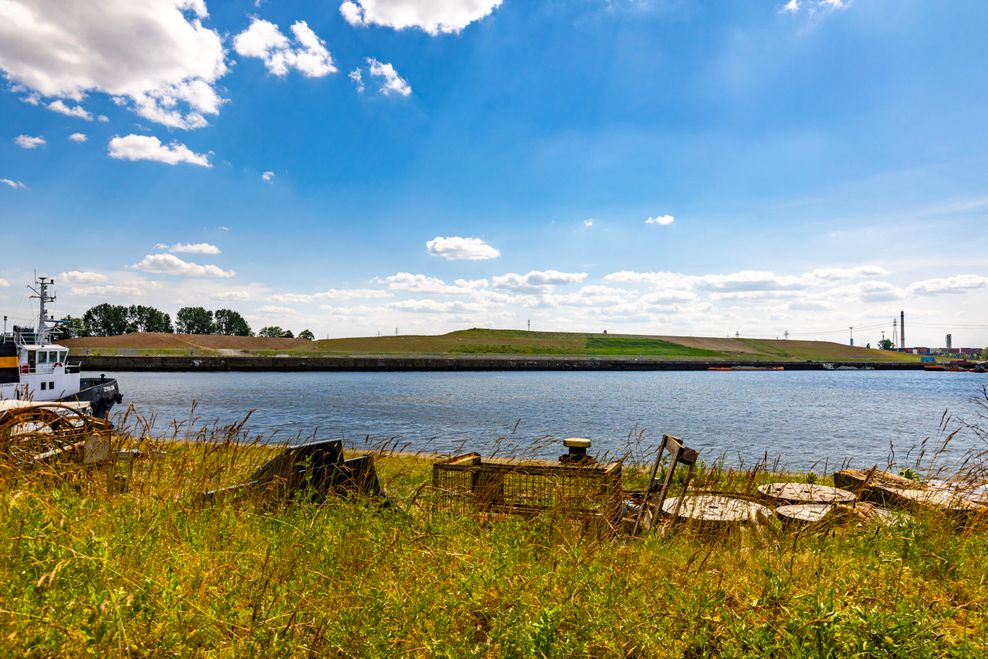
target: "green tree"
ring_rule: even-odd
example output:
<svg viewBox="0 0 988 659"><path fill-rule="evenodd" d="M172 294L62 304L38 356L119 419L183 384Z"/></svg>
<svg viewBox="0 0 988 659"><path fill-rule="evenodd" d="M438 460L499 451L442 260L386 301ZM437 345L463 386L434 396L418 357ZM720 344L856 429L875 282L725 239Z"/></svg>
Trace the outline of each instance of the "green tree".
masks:
<svg viewBox="0 0 988 659"><path fill-rule="evenodd" d="M894 350L894 345L891 340L886 338L881 340L877 344L879 349L884 350Z"/></svg>
<svg viewBox="0 0 988 659"><path fill-rule="evenodd" d="M988 347L985 347L982 352L980 356L981 360L988 360Z"/></svg>
<svg viewBox="0 0 988 659"><path fill-rule="evenodd" d="M258 331L257 335L261 337L276 338L284 338L285 330L279 326L267 326L262 328Z"/></svg>
<svg viewBox="0 0 988 659"><path fill-rule="evenodd" d="M213 312L201 307L183 307L178 312L176 316L176 328L179 333L190 334L211 334L214 330Z"/></svg>
<svg viewBox="0 0 988 659"><path fill-rule="evenodd" d="M285 330L282 335L283 338L294 338L294 333L290 330Z"/></svg>
<svg viewBox="0 0 988 659"><path fill-rule="evenodd" d="M153 307L141 305L131 305L128 310L128 323L127 332L148 332L173 333L172 323L169 315Z"/></svg>
<svg viewBox="0 0 988 659"><path fill-rule="evenodd" d="M82 318L68 316L59 323L58 328L63 338L76 338L90 336L90 329Z"/></svg>
<svg viewBox="0 0 988 659"><path fill-rule="evenodd" d="M128 331L128 307L104 303L88 309L83 316L82 320L89 330L90 336L112 336L124 334Z"/></svg>
<svg viewBox="0 0 988 659"><path fill-rule="evenodd" d="M311 341L315 339L314 334L308 329L304 329L299 333L297 338L306 340Z"/></svg>
<svg viewBox="0 0 988 659"><path fill-rule="evenodd" d="M229 309L219 309L214 314L215 325L214 330L216 334L236 336L251 336L251 330L247 322L240 313Z"/></svg>

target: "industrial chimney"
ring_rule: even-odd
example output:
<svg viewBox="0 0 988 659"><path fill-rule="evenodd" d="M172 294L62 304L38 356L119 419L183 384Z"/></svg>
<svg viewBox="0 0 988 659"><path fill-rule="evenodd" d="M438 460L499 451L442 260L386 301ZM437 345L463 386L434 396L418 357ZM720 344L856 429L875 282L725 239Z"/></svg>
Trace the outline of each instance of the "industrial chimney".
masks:
<svg viewBox="0 0 988 659"><path fill-rule="evenodd" d="M905 349L906 347L905 330L904 311L900 311L900 348Z"/></svg>
<svg viewBox="0 0 988 659"><path fill-rule="evenodd" d="M951 351L952 347L952 335L948 333L945 338L945 343L948 353Z"/></svg>

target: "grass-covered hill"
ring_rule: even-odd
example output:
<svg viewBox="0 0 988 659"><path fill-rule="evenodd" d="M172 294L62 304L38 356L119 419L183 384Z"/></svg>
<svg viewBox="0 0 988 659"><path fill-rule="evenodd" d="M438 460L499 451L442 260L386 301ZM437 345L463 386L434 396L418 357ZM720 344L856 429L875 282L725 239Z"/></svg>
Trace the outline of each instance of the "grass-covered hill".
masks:
<svg viewBox="0 0 988 659"><path fill-rule="evenodd" d="M64 343L84 354L241 354L305 356L399 355L600 357L643 358L662 360L749 361L808 361L872 362L915 361L917 357L894 352L852 347L832 342L816 341L627 335L486 329L469 329L444 334L345 338L310 341L295 339L168 334L133 334L111 337L94 337L70 340Z"/></svg>

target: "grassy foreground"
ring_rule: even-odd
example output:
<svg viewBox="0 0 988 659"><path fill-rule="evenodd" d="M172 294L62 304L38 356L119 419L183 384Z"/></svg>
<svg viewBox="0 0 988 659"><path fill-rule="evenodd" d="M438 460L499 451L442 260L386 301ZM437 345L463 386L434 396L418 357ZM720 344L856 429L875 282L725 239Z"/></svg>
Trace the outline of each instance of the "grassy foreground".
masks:
<svg viewBox="0 0 988 659"><path fill-rule="evenodd" d="M983 656L988 646L988 530L981 519L961 528L939 515L920 515L899 527L834 527L823 533L795 533L776 527L711 537L686 530L666 538L592 537L553 515L532 519L479 520L430 512L424 484L430 479L430 460L414 456L380 455L376 467L395 506L385 511L370 501L331 501L323 505L300 503L277 507L228 502L201 508L193 496L208 488L232 483L270 456L270 449L221 441L202 444L143 442L148 457L136 463L124 492L105 475L67 466L27 475L5 471L0 485L0 642L6 655L200 654L210 656L307 655L590 656ZM712 469L701 475L701 485L750 489L753 479Z"/></svg>
<svg viewBox="0 0 988 659"><path fill-rule="evenodd" d="M65 341L76 355L128 356L177 355L220 356L281 355L298 357L379 355L386 356L440 355L445 356L533 356L593 358L641 358L658 360L840 362L917 362L917 356L890 351L875 350L822 341L628 335L487 329L476 328L439 335L415 335L347 338L311 341L254 337L165 334L133 334L111 337L89 337Z"/></svg>

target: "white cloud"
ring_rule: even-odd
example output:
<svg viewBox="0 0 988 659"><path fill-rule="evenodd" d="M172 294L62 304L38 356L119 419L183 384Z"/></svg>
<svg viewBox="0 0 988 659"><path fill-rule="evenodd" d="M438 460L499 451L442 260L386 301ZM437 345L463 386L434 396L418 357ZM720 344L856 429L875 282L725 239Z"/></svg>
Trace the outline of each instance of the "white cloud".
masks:
<svg viewBox="0 0 988 659"><path fill-rule="evenodd" d="M587 277L587 273L570 273L553 270L531 271L524 275L510 273L492 278L493 285L498 288L514 290L538 290L549 287L583 282Z"/></svg>
<svg viewBox="0 0 988 659"><path fill-rule="evenodd" d="M27 189L27 186L22 182L14 180L7 178L0 178L0 184L6 185L14 189Z"/></svg>
<svg viewBox="0 0 988 659"><path fill-rule="evenodd" d="M431 294L460 295L471 294L488 286L487 279L469 280L459 279L452 285L448 284L441 279L425 275L400 272L379 280L387 283L392 290L397 290Z"/></svg>
<svg viewBox="0 0 988 659"><path fill-rule="evenodd" d="M594 224L594 220L595 219L591 218L583 221L584 226L587 227L592 227Z"/></svg>
<svg viewBox="0 0 988 659"><path fill-rule="evenodd" d="M493 10L501 5L502 0L347 0L340 5L340 12L348 23L355 26L362 26L372 24L390 27L399 30L409 28L419 28L432 35L459 32L471 23L482 19L491 14Z"/></svg>
<svg viewBox="0 0 988 659"><path fill-rule="evenodd" d="M293 68L307 77L321 77L337 71L332 58L323 41L308 26L305 21L297 21L291 27L297 47L293 48L289 39L283 35L275 24L255 17L248 28L234 38L234 48L241 56L258 58L264 61L266 67L273 75L284 76Z"/></svg>
<svg viewBox="0 0 988 659"><path fill-rule="evenodd" d="M118 285L110 284L108 285L84 286L73 287L71 290L72 296L101 296L140 297L145 293L142 287L131 285Z"/></svg>
<svg viewBox="0 0 988 659"><path fill-rule="evenodd" d="M388 95L393 93L407 97L412 93L412 88L397 72L393 66L389 63L383 63L373 58L367 58L367 62L369 66L369 72L372 77L383 78L379 90L381 94Z"/></svg>
<svg viewBox="0 0 988 659"><path fill-rule="evenodd" d="M182 163L187 163L205 167L211 167L207 155L195 153L183 144L176 142L164 146L157 137L131 134L124 137L115 137L110 140L108 152L111 158L135 161L144 160L160 162L171 165Z"/></svg>
<svg viewBox="0 0 988 659"><path fill-rule="evenodd" d="M309 303L317 301L330 300L368 299L373 298L386 298L391 296L388 292L377 289L331 289L321 292L309 294L287 293L273 295L270 297L271 301L285 303Z"/></svg>
<svg viewBox="0 0 988 659"><path fill-rule="evenodd" d="M68 139L74 142L79 143L85 143L88 139L87 135L80 132L75 132L70 135Z"/></svg>
<svg viewBox="0 0 988 659"><path fill-rule="evenodd" d="M962 274L949 277L929 279L913 283L908 288L909 292L917 295L932 296L943 294L957 294L966 292L970 290L988 287L988 277L972 274Z"/></svg>
<svg viewBox="0 0 988 659"><path fill-rule="evenodd" d="M177 243L170 246L163 243L157 243L154 249L165 250L176 253L202 254L215 255L221 253L220 249L216 246L209 243Z"/></svg>
<svg viewBox="0 0 988 659"><path fill-rule="evenodd" d="M391 303L387 307L400 311L420 313L472 313L482 311L483 307L480 305L456 301L439 301L428 299L412 299Z"/></svg>
<svg viewBox="0 0 988 659"><path fill-rule="evenodd" d="M356 88L358 93L363 93L365 90L365 85L364 83L361 69L359 67L349 72L348 77L354 84Z"/></svg>
<svg viewBox="0 0 988 659"><path fill-rule="evenodd" d="M229 290L215 293L210 296L214 299L225 301L245 301L250 300L253 296L249 291L241 290Z"/></svg>
<svg viewBox="0 0 988 659"><path fill-rule="evenodd" d="M235 272L231 270L223 270L215 265L202 265L185 261L171 254L154 254L145 256L143 260L130 267L150 273L190 276L228 278L235 276Z"/></svg>
<svg viewBox="0 0 988 659"><path fill-rule="evenodd" d="M8 287L10 286L10 282L4 278L0 278L0 287Z"/></svg>
<svg viewBox="0 0 988 659"><path fill-rule="evenodd" d="M267 183L272 183L275 177L275 173L272 171L264 171L261 176L262 180Z"/></svg>
<svg viewBox="0 0 988 659"><path fill-rule="evenodd" d="M651 225L671 225L675 220L673 216L666 214L653 217L648 217L645 222L646 224Z"/></svg>
<svg viewBox="0 0 988 659"><path fill-rule="evenodd" d="M781 12L791 13L795 13L799 11L800 7L799 6L798 0L788 0L788 2L780 8Z"/></svg>
<svg viewBox="0 0 988 659"><path fill-rule="evenodd" d="M437 256L449 260L487 260L499 257L500 251L478 238L472 237L438 236L426 242L427 251L430 255Z"/></svg>
<svg viewBox="0 0 988 659"><path fill-rule="evenodd" d="M58 276L58 281L64 281L70 284L90 284L104 282L109 278L104 274L88 271L69 271L67 272L61 272Z"/></svg>
<svg viewBox="0 0 988 659"><path fill-rule="evenodd" d="M818 279L833 281L851 279L862 277L885 276L891 273L883 267L872 265L866 265L857 267L845 268L826 268L816 269L809 272L808 276Z"/></svg>
<svg viewBox="0 0 988 659"><path fill-rule="evenodd" d="M274 316L293 315L297 313L296 310L288 307L273 305L265 305L258 308L257 312L265 315Z"/></svg>
<svg viewBox="0 0 988 659"><path fill-rule="evenodd" d="M32 136L21 134L14 139L14 143L21 147L21 148L30 150L35 149L46 144L46 140L40 136Z"/></svg>
<svg viewBox="0 0 988 659"><path fill-rule="evenodd" d="M36 96L80 102L88 92L104 92L149 120L176 128L188 129L206 126L205 116L217 114L223 102L212 85L227 72L221 35L202 25L208 16L204 0L100 0L98 10L86 0L62 0L56 4L40 0L0 1L0 67L10 80Z"/></svg>
<svg viewBox="0 0 988 659"><path fill-rule="evenodd" d="M70 106L60 99L58 99L48 104L47 108L55 112L89 121L93 120L93 116L80 105Z"/></svg>

